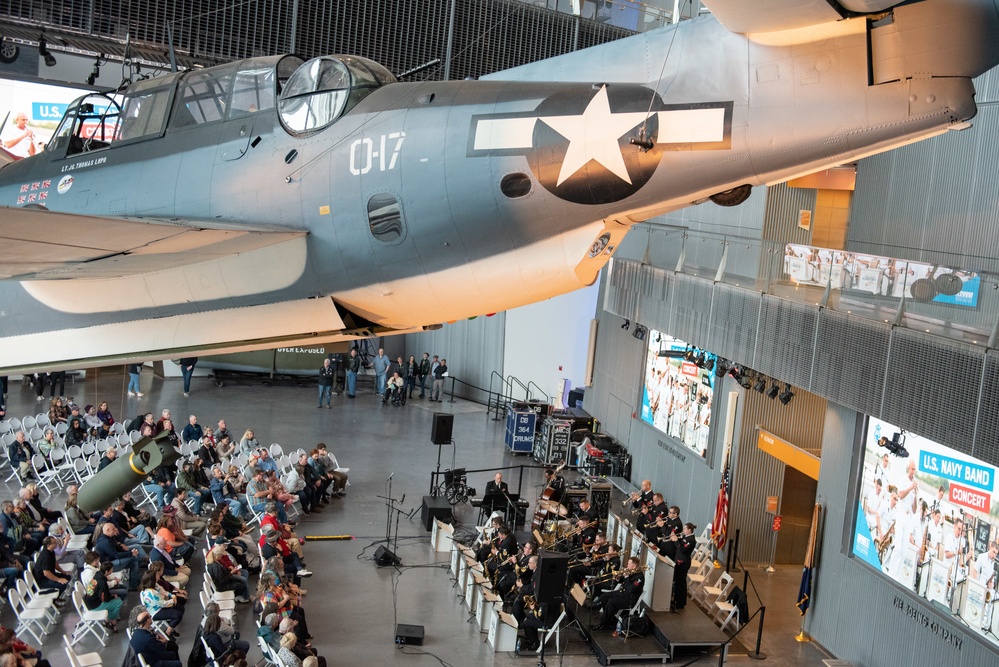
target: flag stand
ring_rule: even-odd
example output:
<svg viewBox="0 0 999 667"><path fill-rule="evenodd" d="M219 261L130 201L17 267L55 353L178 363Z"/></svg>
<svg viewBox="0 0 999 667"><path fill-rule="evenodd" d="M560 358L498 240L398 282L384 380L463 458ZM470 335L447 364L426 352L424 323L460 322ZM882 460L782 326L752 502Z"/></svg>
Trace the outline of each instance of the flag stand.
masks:
<svg viewBox="0 0 999 667"><path fill-rule="evenodd" d="M811 638L804 631L805 618L806 617L802 616L801 627L799 633L795 637L795 641L802 643L807 643L811 641Z"/></svg>

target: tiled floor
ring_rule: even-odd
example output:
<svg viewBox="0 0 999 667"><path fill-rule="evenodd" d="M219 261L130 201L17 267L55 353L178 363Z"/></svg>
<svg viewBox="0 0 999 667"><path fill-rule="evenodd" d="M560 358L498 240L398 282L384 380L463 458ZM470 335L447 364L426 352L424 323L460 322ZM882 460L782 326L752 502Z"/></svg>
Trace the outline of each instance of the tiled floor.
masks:
<svg viewBox="0 0 999 667"><path fill-rule="evenodd" d="M107 400L120 420L169 407L180 425L194 412L204 425L225 417L232 432L252 427L261 443L279 442L286 448L310 447L325 441L350 470L350 492L321 513L304 519L298 533L308 535L352 535L352 539L306 543L306 557L316 575L307 581L306 609L315 644L333 665L434 664L399 654L426 652L455 667L537 664L537 657L492 653L452 590L444 554L434 554L420 522L421 497L429 492L431 473L437 465L438 448L430 442L432 411L454 412L454 446L441 450L441 470L455 465L466 469L516 466L505 474L515 492L521 465L524 469L522 496L533 499L542 474L529 457L508 455L502 444L504 422L491 420L481 407L464 402L433 404L416 399L403 407L382 406L371 391L359 392L356 401L338 395L331 410L315 408L316 389L312 380L268 386L255 379L218 387L208 379L195 379L190 398L183 397L180 380L159 380L144 372L141 399L123 397L126 380L117 370L102 370L88 380L66 388L80 405ZM767 607L762 649L770 665L819 665L826 656L816 644L795 642L801 618L794 606L801 570L789 567L772 574L752 569L752 579ZM391 495L401 500L406 513L399 522L398 553L404 564L398 568L377 568L371 557L386 533L386 497L391 477ZM21 416L41 411L32 391L12 383L8 400L8 415ZM423 624L427 636L423 646L398 648L393 642L395 623ZM548 656L547 664L596 665L596 660L585 643L573 639L563 657ZM124 654L124 633L114 636L106 649L87 639L79 645L81 651L101 650L105 665L119 665ZM195 601L180 628L182 655L186 665L200 611ZM68 665L58 629L42 647L54 665ZM240 605L237 617L246 638L254 628L249 605ZM469 506L458 506L457 519L471 524L477 515ZM742 643L755 647L756 621L743 632ZM67 608L62 615L63 630L71 633L76 615ZM468 481L481 489L493 474L481 472ZM745 655L730 655L729 664L757 664ZM0 616L5 626L14 623L12 611L5 605ZM195 563L194 583L201 582L203 563ZM61 506L63 497L57 496L46 503L51 507ZM14 495L18 488L9 484L4 498ZM717 657L707 657L700 664L717 664ZM125 607L138 603L133 593ZM253 649L250 664L260 655Z"/></svg>

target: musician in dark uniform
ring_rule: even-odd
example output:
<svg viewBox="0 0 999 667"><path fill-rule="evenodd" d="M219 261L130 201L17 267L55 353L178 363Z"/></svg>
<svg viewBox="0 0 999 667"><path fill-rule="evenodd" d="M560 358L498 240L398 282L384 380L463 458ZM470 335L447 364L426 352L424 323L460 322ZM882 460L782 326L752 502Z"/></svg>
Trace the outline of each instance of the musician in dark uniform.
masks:
<svg viewBox="0 0 999 667"><path fill-rule="evenodd" d="M662 525L659 531L659 553L671 559L675 560L676 550L676 543L670 538L674 535L680 536L682 534L683 524L679 517L680 510L676 505L669 508L667 516L661 521Z"/></svg>
<svg viewBox="0 0 999 667"><path fill-rule="evenodd" d="M508 484L502 479L502 473L498 472L494 475L494 479L488 482L485 487L484 496L497 496L502 497L508 494Z"/></svg>
<svg viewBox="0 0 999 667"><path fill-rule="evenodd" d="M486 573L489 578L496 582L494 575L502 564L511 556L516 555L518 549L516 537L507 525L503 524L498 530L498 540L492 549L490 557L486 559L485 564Z"/></svg>
<svg viewBox="0 0 999 667"><path fill-rule="evenodd" d="M502 517L496 516L491 519L490 526L484 530L480 545L476 552L476 560L481 563L483 562L491 555L493 546L498 542L497 538L499 529L503 524Z"/></svg>
<svg viewBox="0 0 999 667"><path fill-rule="evenodd" d="M572 538L571 551L581 551L588 553L596 540L597 532L595 528L591 526L588 518L584 516L580 516L577 528L579 532Z"/></svg>
<svg viewBox="0 0 999 667"><path fill-rule="evenodd" d="M521 553L515 556L511 556L499 569L500 574L497 588L497 592L502 598L506 599L516 586L517 582L525 572L529 572L528 563L535 550L534 543L529 541L523 545Z"/></svg>
<svg viewBox="0 0 999 667"><path fill-rule="evenodd" d="M542 495L546 499L554 502L561 503L565 492L566 482L564 478L558 474L558 469L550 468L545 469L545 490Z"/></svg>
<svg viewBox="0 0 999 667"><path fill-rule="evenodd" d="M668 508L665 503L661 493L653 493L653 503L643 510L645 520L644 533L646 542L652 545L658 545L658 539L660 535L661 522L659 520L665 517L668 512Z"/></svg>
<svg viewBox="0 0 999 667"><path fill-rule="evenodd" d="M651 505L653 501L652 485L650 480L644 480L641 485L641 492L631 493L632 507L637 510L641 510ZM636 526L640 531L644 530L645 518L641 513L636 520Z"/></svg>
<svg viewBox="0 0 999 667"><path fill-rule="evenodd" d="M527 598L524 607L524 616L523 620L518 620L519 626L524 632L524 637L518 646L517 651L536 651L540 646L539 630L544 628L544 623L541 609L532 596Z"/></svg>
<svg viewBox="0 0 999 667"><path fill-rule="evenodd" d="M645 576L640 567L638 557L630 557L627 567L622 573L623 577L621 589L609 593L605 596L603 610L597 624L590 628L594 630L600 630L608 627L615 622L615 617L618 612L633 607L639 600L644 589Z"/></svg>
<svg viewBox="0 0 999 667"><path fill-rule="evenodd" d="M568 573L569 586L582 583L586 577L591 576L597 571L602 568L603 562L602 558L606 554L608 545L607 544L605 535L602 533L597 533L595 539L587 557L569 568Z"/></svg>
<svg viewBox="0 0 999 667"><path fill-rule="evenodd" d="M683 609L687 601L687 575L691 565L692 555L696 545L696 538L694 534L696 526L690 522L686 523L680 536L674 535L670 538L676 545L676 552L675 561L672 610L679 611Z"/></svg>
<svg viewBox="0 0 999 667"><path fill-rule="evenodd" d="M609 542L604 558L591 566L594 583L589 586L589 594L591 598L591 606L598 606L599 598L607 591L613 588L616 584L610 575L620 569L620 546Z"/></svg>
<svg viewBox="0 0 999 667"><path fill-rule="evenodd" d="M527 571L519 575L517 583L515 586L515 598L512 607L511 614L517 619L518 624L522 624L525 616L524 602L524 598L528 596L533 596L535 592L533 582L533 578L538 566L539 558L537 555L532 555L528 561Z"/></svg>
<svg viewBox="0 0 999 667"><path fill-rule="evenodd" d="M599 511L585 498L580 501L577 510L574 515L577 520L582 516L587 516L592 527L599 530Z"/></svg>

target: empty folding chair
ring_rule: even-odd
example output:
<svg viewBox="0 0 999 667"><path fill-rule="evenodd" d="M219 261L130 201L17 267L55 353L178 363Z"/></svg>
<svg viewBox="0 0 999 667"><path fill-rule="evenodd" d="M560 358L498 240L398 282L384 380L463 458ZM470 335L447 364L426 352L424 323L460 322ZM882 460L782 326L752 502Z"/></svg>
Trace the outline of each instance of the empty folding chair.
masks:
<svg viewBox="0 0 999 667"><path fill-rule="evenodd" d="M37 426L44 429L45 428L51 426L51 422L49 418L47 413L40 413L36 415L35 420Z"/></svg>
<svg viewBox="0 0 999 667"><path fill-rule="evenodd" d="M76 652L68 636L64 634L63 637L65 651L70 661L71 667L102 667L102 659L99 653L94 652L82 654Z"/></svg>
<svg viewBox="0 0 999 667"><path fill-rule="evenodd" d="M121 422L117 422L112 424L109 430L110 433L117 435L125 432L124 427Z"/></svg>
<svg viewBox="0 0 999 667"><path fill-rule="evenodd" d="M15 613L18 623L15 633L17 635L26 632L32 636L40 647L44 642L42 638L50 632L51 626L45 610L41 609L28 609L15 589L8 589L8 596L11 606Z"/></svg>
<svg viewBox="0 0 999 667"><path fill-rule="evenodd" d="M37 422L35 416L28 415L22 419L21 424L21 428L26 431L31 430L38 427Z"/></svg>
<svg viewBox="0 0 999 667"><path fill-rule="evenodd" d="M703 586L701 598L710 617L716 608L715 605L718 600L725 600L734 584L732 577L729 573L723 572L719 579L714 585Z"/></svg>
<svg viewBox="0 0 999 667"><path fill-rule="evenodd" d="M68 430L68 424L64 422L60 422L55 425L55 430L57 435L63 438Z"/></svg>
<svg viewBox="0 0 999 667"><path fill-rule="evenodd" d="M31 595L24 580L18 579L15 586L17 592L27 609L38 609L43 610L46 614L46 618L49 623L55 623L59 616L59 610L54 601L57 596L56 592L34 596Z"/></svg>
<svg viewBox="0 0 999 667"><path fill-rule="evenodd" d="M31 457L31 465L38 482L47 492L52 493L54 489L59 489L59 472L55 470L48 468L45 458L40 454L36 454Z"/></svg>

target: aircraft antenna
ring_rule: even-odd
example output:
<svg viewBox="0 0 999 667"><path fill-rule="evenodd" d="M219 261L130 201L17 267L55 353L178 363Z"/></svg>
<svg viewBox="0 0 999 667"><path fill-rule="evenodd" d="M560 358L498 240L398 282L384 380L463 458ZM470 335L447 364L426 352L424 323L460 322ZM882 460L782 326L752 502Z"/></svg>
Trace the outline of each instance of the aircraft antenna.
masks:
<svg viewBox="0 0 999 667"><path fill-rule="evenodd" d="M648 123L651 116L656 96L656 92L662 83L667 63L668 64L670 55L677 32L677 25L676 16L674 16L674 28L671 34L661 70L657 82L655 90L653 90L650 96L650 102L645 119L639 132L637 137L633 137L629 139L629 143L640 147L643 152L647 152L654 147L654 142L648 135ZM681 14L684 6L690 4L692 0L681 0L677 7L677 12ZM669 85L663 91L662 96L665 100L665 94L669 87Z"/></svg>

